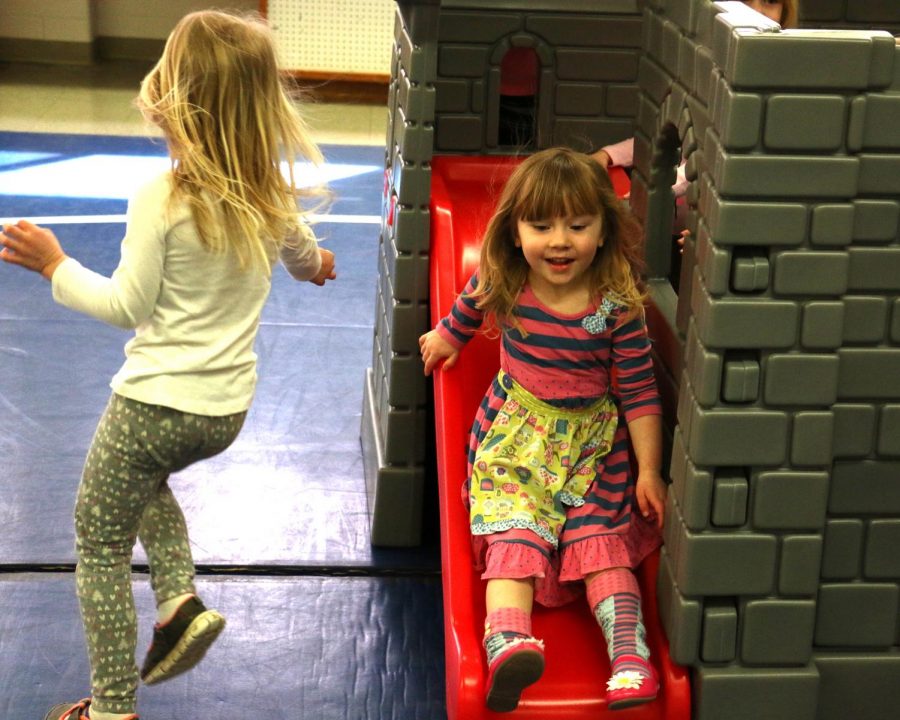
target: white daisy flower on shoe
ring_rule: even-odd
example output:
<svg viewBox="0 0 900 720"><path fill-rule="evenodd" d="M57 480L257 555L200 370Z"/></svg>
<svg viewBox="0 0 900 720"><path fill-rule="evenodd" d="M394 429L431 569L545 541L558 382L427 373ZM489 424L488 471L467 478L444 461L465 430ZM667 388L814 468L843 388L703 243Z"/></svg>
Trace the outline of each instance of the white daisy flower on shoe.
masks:
<svg viewBox="0 0 900 720"><path fill-rule="evenodd" d="M607 683L607 691L626 689L639 689L643 682L645 676L635 671L623 671L617 673L610 678Z"/></svg>

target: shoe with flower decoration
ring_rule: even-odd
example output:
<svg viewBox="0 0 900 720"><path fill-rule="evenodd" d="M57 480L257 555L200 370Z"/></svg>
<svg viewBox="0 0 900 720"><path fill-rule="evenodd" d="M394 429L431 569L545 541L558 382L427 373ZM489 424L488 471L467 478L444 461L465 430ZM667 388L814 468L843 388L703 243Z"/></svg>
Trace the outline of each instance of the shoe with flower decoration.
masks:
<svg viewBox="0 0 900 720"><path fill-rule="evenodd" d="M655 669L645 660L639 656L624 655L617 657L616 668L626 664L629 668L615 672L607 683L607 707L611 710L617 710L649 702L655 699L659 691L659 681ZM632 669L636 666L640 666L644 669L640 671Z"/></svg>

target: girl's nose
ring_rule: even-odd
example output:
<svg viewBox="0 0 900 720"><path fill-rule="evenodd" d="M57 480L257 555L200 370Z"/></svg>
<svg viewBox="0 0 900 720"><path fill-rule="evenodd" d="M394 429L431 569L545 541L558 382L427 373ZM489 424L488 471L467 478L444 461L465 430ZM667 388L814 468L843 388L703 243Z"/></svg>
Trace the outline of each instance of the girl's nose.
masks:
<svg viewBox="0 0 900 720"><path fill-rule="evenodd" d="M552 227L549 243L552 246L565 246L569 244L568 229L564 226L557 225Z"/></svg>

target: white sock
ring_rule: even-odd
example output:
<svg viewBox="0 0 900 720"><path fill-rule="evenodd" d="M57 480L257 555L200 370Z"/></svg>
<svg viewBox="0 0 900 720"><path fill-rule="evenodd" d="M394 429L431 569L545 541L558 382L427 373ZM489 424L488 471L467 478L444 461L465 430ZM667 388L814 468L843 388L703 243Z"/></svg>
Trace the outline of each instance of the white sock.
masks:
<svg viewBox="0 0 900 720"><path fill-rule="evenodd" d="M157 615L157 624L163 624L170 619L184 602L195 595L188 593L179 595L164 601L158 606ZM118 720L114 718L113 720Z"/></svg>

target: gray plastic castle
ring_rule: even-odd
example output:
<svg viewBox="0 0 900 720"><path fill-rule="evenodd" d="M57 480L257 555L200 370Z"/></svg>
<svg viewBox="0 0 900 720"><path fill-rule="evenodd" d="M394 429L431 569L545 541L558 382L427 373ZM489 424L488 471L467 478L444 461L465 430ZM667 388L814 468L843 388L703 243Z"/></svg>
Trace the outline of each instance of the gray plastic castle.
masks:
<svg viewBox="0 0 900 720"><path fill-rule="evenodd" d="M386 178L372 366L366 379L362 434L374 545L418 545L426 484L435 482L429 465L429 388L421 371L416 337L430 326L428 310L430 161L435 154L510 154L499 135L503 117L501 62L509 48L531 48L539 59L530 148L564 144L586 151L632 136L636 139L630 204L644 224L653 303L648 315L671 436L669 476L672 480L658 587L661 613L675 662L691 667L695 720L887 720L900 717L900 45L900 3L895 0L802 0L801 30L785 31L739 4L703 0L398 0L385 162ZM687 197L689 238L682 258L671 251L674 170L683 157L691 184Z"/></svg>

